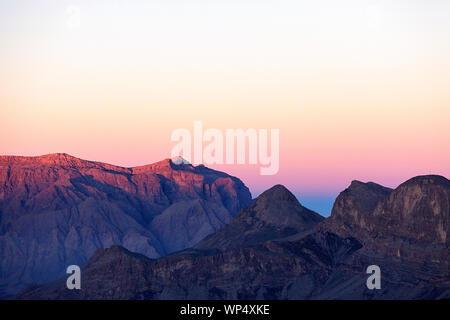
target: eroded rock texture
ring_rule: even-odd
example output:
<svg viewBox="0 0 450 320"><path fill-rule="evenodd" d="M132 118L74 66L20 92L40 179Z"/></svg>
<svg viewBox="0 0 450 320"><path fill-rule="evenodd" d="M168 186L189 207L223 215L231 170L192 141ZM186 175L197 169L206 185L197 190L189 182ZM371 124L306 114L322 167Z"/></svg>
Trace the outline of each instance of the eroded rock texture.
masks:
<svg viewBox="0 0 450 320"><path fill-rule="evenodd" d="M53 154L39 157L0 156L0 298L15 293L24 286L51 281L64 275L66 266L73 264L83 265L97 249L118 245L152 258L156 258L193 245L231 220L240 210L251 202L251 196L247 187L238 179L202 166L195 167L184 163L177 165L168 159L154 164L140 167L126 168L79 159L66 154Z"/></svg>

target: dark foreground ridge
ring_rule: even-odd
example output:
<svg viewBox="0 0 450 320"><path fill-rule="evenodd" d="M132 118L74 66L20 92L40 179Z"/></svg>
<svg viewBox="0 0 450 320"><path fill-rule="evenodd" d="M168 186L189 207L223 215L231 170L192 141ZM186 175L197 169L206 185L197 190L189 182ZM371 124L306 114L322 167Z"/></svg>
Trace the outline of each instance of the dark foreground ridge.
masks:
<svg viewBox="0 0 450 320"><path fill-rule="evenodd" d="M175 253L167 257L152 260L117 246L106 249L99 249L82 269L82 290L67 290L64 279L45 285L29 288L16 297L22 299L435 299L450 298L450 279L448 261L450 198L450 184L446 178L439 176L420 176L407 181L394 190L371 183L353 182L336 200L331 217L323 221L320 216L302 207L291 193L279 185L265 192L237 215L231 223L208 237L192 248ZM368 265L378 265L381 270L381 290L369 290L366 285ZM230 231L230 226L237 228L239 232Z"/></svg>

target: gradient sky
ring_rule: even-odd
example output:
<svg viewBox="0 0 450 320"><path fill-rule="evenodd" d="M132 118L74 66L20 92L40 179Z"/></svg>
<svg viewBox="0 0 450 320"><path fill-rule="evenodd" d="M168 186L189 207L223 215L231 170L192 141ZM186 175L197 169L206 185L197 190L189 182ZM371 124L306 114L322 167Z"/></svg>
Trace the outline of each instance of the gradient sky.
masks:
<svg viewBox="0 0 450 320"><path fill-rule="evenodd" d="M151 163L168 157L175 143L170 140L171 131L178 128L192 129L194 120L202 120L205 128L255 128L280 129L280 170L276 176L259 176L259 166L212 166L240 177L250 188L253 196L277 183L283 183L298 196L300 201L327 216L333 200L352 180L373 181L392 187L415 175L434 173L450 177L450 1L248 1L181 0L165 1L68 1L60 0L0 1L0 154L35 155L57 152L65 152L82 158L129 166ZM80 9L79 25L73 23L73 7Z"/></svg>

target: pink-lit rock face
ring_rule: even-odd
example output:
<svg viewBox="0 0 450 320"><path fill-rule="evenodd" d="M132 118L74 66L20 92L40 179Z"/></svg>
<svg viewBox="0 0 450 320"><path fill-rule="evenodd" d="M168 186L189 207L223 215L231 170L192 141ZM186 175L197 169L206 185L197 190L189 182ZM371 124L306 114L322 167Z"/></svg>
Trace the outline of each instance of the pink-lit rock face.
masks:
<svg viewBox="0 0 450 320"><path fill-rule="evenodd" d="M0 295L7 295L26 285L57 279L71 263L81 265L99 248L119 244L130 250L155 258L193 245L228 222L242 208L250 204L251 198L249 190L239 179L204 167L185 164L176 165L169 159L143 167L127 168L79 159L66 154L53 154L37 157L0 156L0 283L4 288Z"/></svg>

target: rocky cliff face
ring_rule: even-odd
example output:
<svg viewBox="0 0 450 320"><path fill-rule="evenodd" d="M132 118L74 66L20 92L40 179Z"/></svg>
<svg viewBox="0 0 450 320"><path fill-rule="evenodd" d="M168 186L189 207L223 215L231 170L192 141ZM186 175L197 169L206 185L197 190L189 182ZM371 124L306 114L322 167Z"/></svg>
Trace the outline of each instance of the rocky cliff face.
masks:
<svg viewBox="0 0 450 320"><path fill-rule="evenodd" d="M339 195L334 205L331 216L320 228L332 231L342 236L353 236L359 239L366 247L384 256L392 256L417 262L442 268L448 268L448 260L450 205L450 181L443 177L430 175L431 176L418 176L407 181L392 191L386 188L371 183L365 184L352 182L351 186Z"/></svg>
<svg viewBox="0 0 450 320"><path fill-rule="evenodd" d="M117 244L150 257L156 258L192 245L230 221L237 212L251 202L251 196L247 187L238 179L202 166L194 167L183 162L177 165L168 159L151 165L132 168L124 168L107 164L83 160L64 154L54 154L38 157L22 157L0 156L0 297L12 294L25 285L50 281L63 275L66 267L71 264L83 265L97 249Z"/></svg>
<svg viewBox="0 0 450 320"><path fill-rule="evenodd" d="M373 222L368 228L373 232L381 233L386 237L390 236L404 239L414 242L422 243L449 244L450 242L449 234L450 226L450 181L441 176L420 176L411 179L402 184L397 188L383 201L376 207L373 213Z"/></svg>
<svg viewBox="0 0 450 320"><path fill-rule="evenodd" d="M448 220L450 213L448 204L450 188L447 178L436 176L424 176L411 179L392 191L374 184L354 183L337 198L331 218L319 223L312 223L309 232L305 232L303 218L315 216L304 211L280 185L268 191L254 201L250 207L241 211L232 223L243 231L236 234L225 227L207 238L195 247L153 261L118 247L98 250L82 271L82 289L77 292L65 289L65 279L42 286L29 288L17 297L23 299L433 299L450 298L450 278L448 266ZM366 286L366 268L370 265L378 265L381 270L381 290L369 290ZM289 224L297 225L298 236L288 236L281 230ZM392 254L400 244L412 252L405 254ZM266 236L252 237L261 230ZM227 238L237 241L238 245L231 245ZM285 208L288 212L280 213L277 208ZM272 232L274 225L280 232Z"/></svg>
<svg viewBox="0 0 450 320"><path fill-rule="evenodd" d="M331 216L324 224L330 230L345 237L350 234L355 235L355 226L363 229L369 224L372 219L372 214L378 203L386 198L393 190L371 182L365 183L355 180L351 182L349 187L339 194L334 203Z"/></svg>

